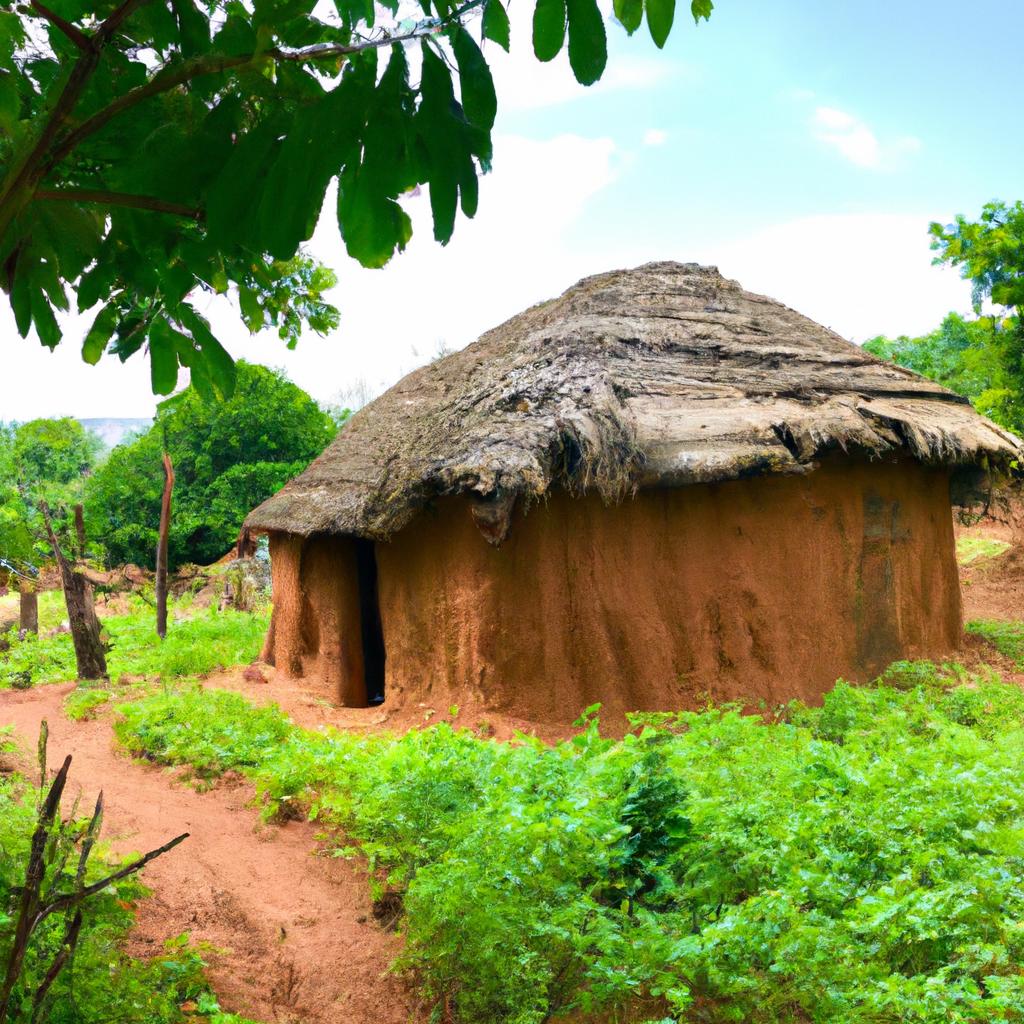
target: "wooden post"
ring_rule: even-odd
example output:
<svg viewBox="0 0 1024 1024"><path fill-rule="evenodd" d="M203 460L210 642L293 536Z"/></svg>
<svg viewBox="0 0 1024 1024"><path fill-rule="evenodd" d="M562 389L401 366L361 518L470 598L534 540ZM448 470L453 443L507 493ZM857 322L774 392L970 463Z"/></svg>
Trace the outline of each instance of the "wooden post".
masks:
<svg viewBox="0 0 1024 1024"><path fill-rule="evenodd" d="M155 582L155 595L157 616L156 629L158 635L162 640L167 634L167 593L168 541L171 511L171 502L175 477L171 457L164 451L163 460L165 483L162 500L158 542L156 557Z"/></svg>
<svg viewBox="0 0 1024 1024"><path fill-rule="evenodd" d="M19 582L19 607L20 615L19 627L22 632L38 634L38 595L35 587L30 581L22 579Z"/></svg>
<svg viewBox="0 0 1024 1024"><path fill-rule="evenodd" d="M93 601L92 587L84 576L75 570L62 551L52 526L49 507L45 501L40 501L39 508L43 516L49 541L60 571L69 621L75 651L78 679L102 679L107 677L105 653L100 634L100 628Z"/></svg>
<svg viewBox="0 0 1024 1024"><path fill-rule="evenodd" d="M77 542L77 559L80 563L85 560L86 540L84 521L83 506L80 502L74 505L74 520Z"/></svg>

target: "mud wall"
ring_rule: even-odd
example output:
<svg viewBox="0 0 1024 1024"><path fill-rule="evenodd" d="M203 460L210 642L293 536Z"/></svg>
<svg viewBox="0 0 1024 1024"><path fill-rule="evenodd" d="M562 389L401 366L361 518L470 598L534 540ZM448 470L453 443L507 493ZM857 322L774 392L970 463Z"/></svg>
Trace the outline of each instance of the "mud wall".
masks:
<svg viewBox="0 0 1024 1024"><path fill-rule="evenodd" d="M351 538L318 536L307 540L288 534L271 534L270 545L274 609L264 654L285 676L307 678L310 686L331 700L353 708L367 704L363 662L362 636L355 545Z"/></svg>
<svg viewBox="0 0 1024 1024"><path fill-rule="evenodd" d="M804 477L774 477L644 492L616 506L560 494L514 518L509 538L499 549L484 542L463 499L444 500L389 543L377 545L380 603L387 656L387 704L422 700L438 706L470 699L526 719L567 721L598 700L607 718L629 710L695 707L706 699L776 702L796 697L814 701L839 677L864 681L897 657L940 657L959 646L961 609L946 472L909 461L860 462L835 458Z"/></svg>

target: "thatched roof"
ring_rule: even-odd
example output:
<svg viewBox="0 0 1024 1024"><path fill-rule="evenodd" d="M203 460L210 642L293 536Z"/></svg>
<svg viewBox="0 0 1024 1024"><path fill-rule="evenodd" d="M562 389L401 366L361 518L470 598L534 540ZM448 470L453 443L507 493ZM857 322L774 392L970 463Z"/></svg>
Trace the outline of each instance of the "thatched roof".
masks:
<svg viewBox="0 0 1024 1024"><path fill-rule="evenodd" d="M843 448L873 455L902 451L926 463L1001 464L1020 455L1020 440L975 412L965 399L914 373L878 360L832 332L771 299L746 292L711 267L656 263L584 279L557 299L532 307L460 351L414 371L358 413L311 466L248 516L248 528L299 533L335 532L383 539L407 524L424 504L439 495L466 494L480 499L478 521L502 535L515 498L541 495L555 484L616 500L639 487L729 480L754 474L807 472L823 453Z"/></svg>

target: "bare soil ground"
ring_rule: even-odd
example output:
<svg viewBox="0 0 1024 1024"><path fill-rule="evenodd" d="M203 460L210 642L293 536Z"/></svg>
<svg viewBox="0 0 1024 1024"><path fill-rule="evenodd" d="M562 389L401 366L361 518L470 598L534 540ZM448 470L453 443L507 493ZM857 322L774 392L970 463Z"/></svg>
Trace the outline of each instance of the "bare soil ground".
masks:
<svg viewBox="0 0 1024 1024"><path fill-rule="evenodd" d="M70 752L74 757L71 780L88 802L103 788L106 804L104 836L116 853L148 850L183 830L192 833L189 841L148 867L143 879L154 895L141 902L130 951L141 958L160 953L163 941L184 931L225 951L212 959L211 979L224 1008L264 1022L304 1022L308 1024L394 1024L419 1020L414 995L405 982L386 971L400 947L400 936L380 930L373 918L365 871L358 863L318 855L315 829L304 821L264 826L251 803L253 789L240 779L229 779L202 793L165 770L133 761L116 749L108 720L72 722L63 715L61 703L71 686L47 686L24 692L0 692L0 722L14 724L18 737L33 743L42 718L49 721L51 761Z"/></svg>
<svg viewBox="0 0 1024 1024"><path fill-rule="evenodd" d="M116 853L146 850L187 829L192 836L184 845L149 866L143 878L154 894L141 903L130 952L141 957L157 954L165 940L185 931L223 951L212 959L211 978L224 1008L266 1022L317 1024L400 1024L427 1020L411 986L387 970L401 946L401 937L378 928L373 917L364 865L321 855L314 826L301 822L264 825L252 803L253 789L239 777L227 778L203 793L173 772L133 761L116 747L108 717L72 723L60 707L71 686L49 686L25 692L0 691L0 724L13 724L28 750L44 717L49 721L51 760L73 753L72 781L89 801L102 786L107 800L104 835ZM258 681L243 666L210 676L205 685L237 690L260 703L274 701L299 724L313 729L328 724L341 729L399 731L447 720L505 739L520 730L552 741L568 731L501 716L468 705L456 709L423 705L398 711L339 709L262 665ZM979 560L962 569L965 618L1024 619L1024 550L1017 544L996 558ZM1024 686L1024 675L981 638L968 636L960 658L973 668L986 664ZM988 520L957 533L1016 541L1009 525Z"/></svg>

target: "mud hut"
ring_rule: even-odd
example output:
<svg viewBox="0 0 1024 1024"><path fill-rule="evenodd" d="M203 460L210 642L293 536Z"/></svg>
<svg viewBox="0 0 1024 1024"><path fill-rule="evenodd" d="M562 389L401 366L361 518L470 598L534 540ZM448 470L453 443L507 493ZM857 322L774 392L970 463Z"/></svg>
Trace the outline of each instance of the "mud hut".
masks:
<svg viewBox="0 0 1024 1024"><path fill-rule="evenodd" d="M610 712L690 706L707 698L773 702L818 696L838 678L866 679L896 658L944 656L960 644L961 608L951 509L983 490L987 473L1019 455L1019 440L975 412L966 400L904 369L881 362L832 332L770 299L747 292L709 267L660 263L587 278L556 299L528 309L464 349L414 372L357 414L318 460L248 517L247 528L270 535L275 611L265 653L279 668L345 705L472 702L536 720L568 720L597 700Z"/></svg>

